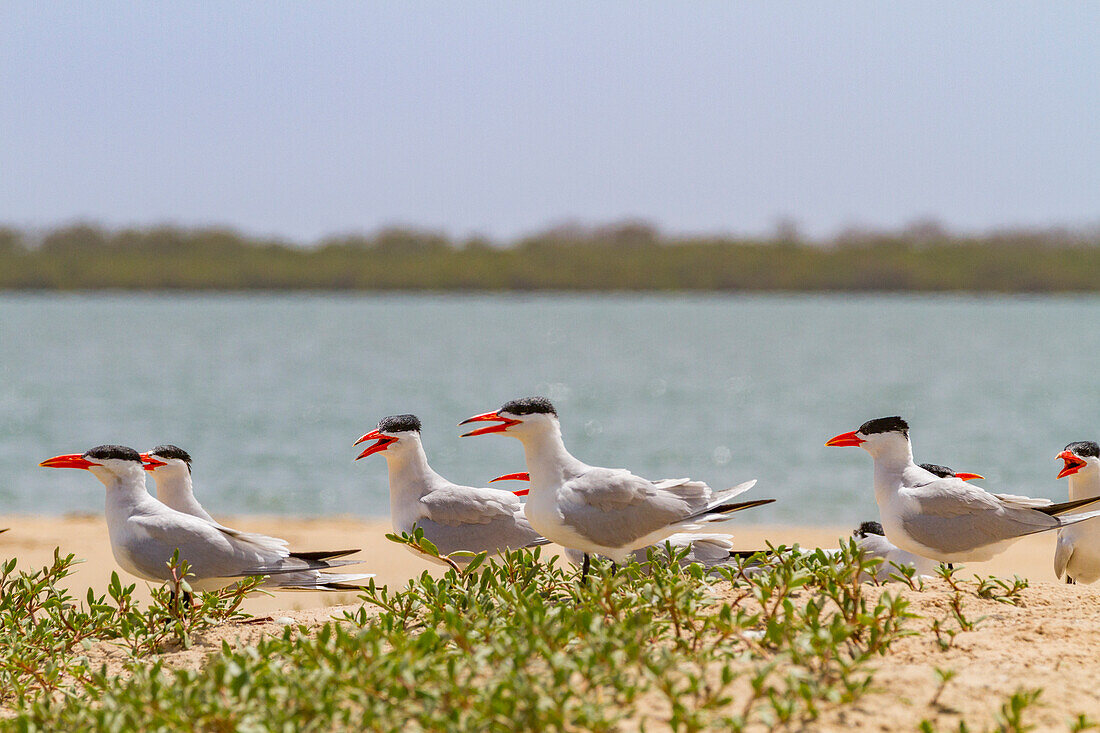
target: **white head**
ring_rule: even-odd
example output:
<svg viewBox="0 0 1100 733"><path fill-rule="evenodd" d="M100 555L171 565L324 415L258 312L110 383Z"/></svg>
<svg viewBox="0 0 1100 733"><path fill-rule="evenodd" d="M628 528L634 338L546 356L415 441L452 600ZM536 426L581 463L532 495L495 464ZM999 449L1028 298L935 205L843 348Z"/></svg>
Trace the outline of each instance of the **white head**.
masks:
<svg viewBox="0 0 1100 733"><path fill-rule="evenodd" d="M166 444L161 445L146 453L141 454L145 470L151 473L158 482L164 480L184 479L191 475L191 456L184 450L174 445Z"/></svg>
<svg viewBox="0 0 1100 733"><path fill-rule="evenodd" d="M895 458L900 459L912 456L908 433L909 427L905 420L898 416L893 416L866 421L858 430L834 436L827 442L825 446L844 447L862 447L875 458Z"/></svg>
<svg viewBox="0 0 1100 733"><path fill-rule="evenodd" d="M376 442L364 450L355 460L377 453L382 453L388 461L399 461L423 452L420 435L421 421L413 414L404 414L385 417L378 424L378 428L364 435L356 441L355 446L373 439Z"/></svg>
<svg viewBox="0 0 1100 733"><path fill-rule="evenodd" d="M545 397L528 397L507 402L497 411L474 416L459 424L463 425L473 422L495 422L496 424L473 430L463 435L465 437L498 433L505 434L523 441L535 436L551 433L560 433L560 426L556 411L551 402Z"/></svg>
<svg viewBox="0 0 1100 733"><path fill-rule="evenodd" d="M1084 479L1093 479L1100 478L1100 447L1095 441L1081 441L1068 444L1065 449L1056 457L1064 461L1064 465L1057 478L1072 476Z"/></svg>
<svg viewBox="0 0 1100 733"><path fill-rule="evenodd" d="M142 470L143 466L142 456L135 450L128 447L116 445L102 445L91 449L82 454L67 454L54 457L40 463L41 467L72 468L88 470L105 485L109 486L121 480L138 480L144 483Z"/></svg>

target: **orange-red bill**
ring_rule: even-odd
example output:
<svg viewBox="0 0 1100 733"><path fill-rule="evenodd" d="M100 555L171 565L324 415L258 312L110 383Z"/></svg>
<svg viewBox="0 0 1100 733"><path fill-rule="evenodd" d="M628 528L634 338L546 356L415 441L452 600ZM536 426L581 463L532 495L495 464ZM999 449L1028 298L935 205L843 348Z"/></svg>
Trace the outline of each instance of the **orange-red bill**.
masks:
<svg viewBox="0 0 1100 733"><path fill-rule="evenodd" d="M490 483L498 481L507 480L529 481L530 477L528 472L519 472L515 473L512 473L499 476L491 480Z"/></svg>
<svg viewBox="0 0 1100 733"><path fill-rule="evenodd" d="M1087 465L1086 462L1069 450L1065 450L1056 457L1064 461L1064 466L1057 476L1058 479L1077 473L1082 468Z"/></svg>
<svg viewBox="0 0 1100 733"><path fill-rule="evenodd" d="M505 480L530 481L530 477L528 472L517 472L499 476L491 480L490 483ZM526 496L529 492L529 488L515 489L512 493L518 496Z"/></svg>
<svg viewBox="0 0 1100 733"><path fill-rule="evenodd" d="M369 440L375 440L382 437L381 432L376 429L360 437L353 445L358 445Z"/></svg>
<svg viewBox="0 0 1100 733"><path fill-rule="evenodd" d="M967 481L978 479L984 479L984 476L976 473L956 472L955 476L960 479Z"/></svg>
<svg viewBox="0 0 1100 733"><path fill-rule="evenodd" d="M158 460L147 453L140 454L143 464L144 471L152 471L159 467L166 465L166 463Z"/></svg>
<svg viewBox="0 0 1100 733"><path fill-rule="evenodd" d="M88 469L95 465L83 458L83 454L66 454L47 459L39 464L42 467Z"/></svg>
<svg viewBox="0 0 1100 733"><path fill-rule="evenodd" d="M354 445L358 445L369 440L373 440L377 441L374 445L370 446L361 453L355 460L358 460L373 454L385 451L390 445L398 440L398 438L384 435L378 429L366 434L356 441Z"/></svg>
<svg viewBox="0 0 1100 733"><path fill-rule="evenodd" d="M843 433L835 436L824 444L829 447L856 447L861 445L865 441L857 436L856 431L852 431L847 433Z"/></svg>
<svg viewBox="0 0 1100 733"><path fill-rule="evenodd" d="M488 426L471 431L462 435L461 437L470 437L499 432L505 432L508 428L520 423L521 421L499 416L496 411L473 416L463 421L458 425L463 425L474 422L488 422L497 421L499 424Z"/></svg>

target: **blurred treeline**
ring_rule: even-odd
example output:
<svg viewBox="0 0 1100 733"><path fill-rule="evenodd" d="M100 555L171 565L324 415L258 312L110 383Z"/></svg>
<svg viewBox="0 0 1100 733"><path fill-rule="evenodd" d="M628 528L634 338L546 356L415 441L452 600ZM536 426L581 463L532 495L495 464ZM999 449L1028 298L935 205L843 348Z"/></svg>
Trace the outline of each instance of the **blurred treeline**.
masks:
<svg viewBox="0 0 1100 733"><path fill-rule="evenodd" d="M850 231L827 240L805 241L792 227L780 227L774 237L757 239L667 235L646 224L627 223L601 227L561 227L505 244L479 239L454 240L437 233L392 227L372 234L330 238L308 246L275 240L251 238L227 229L187 229L170 227L112 230L84 223L36 234L0 227L0 289L261 290L602 291L871 291L1100 292L1100 232L1085 233L1066 230L1011 231L973 236L954 235L932 222L894 232Z"/></svg>

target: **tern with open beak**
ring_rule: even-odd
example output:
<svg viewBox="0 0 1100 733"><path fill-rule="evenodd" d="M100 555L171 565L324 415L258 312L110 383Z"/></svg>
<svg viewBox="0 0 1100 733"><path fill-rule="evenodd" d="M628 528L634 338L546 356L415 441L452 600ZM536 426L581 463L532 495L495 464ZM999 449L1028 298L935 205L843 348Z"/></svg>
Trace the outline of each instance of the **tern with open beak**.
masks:
<svg viewBox="0 0 1100 733"><path fill-rule="evenodd" d="M1064 576L1067 583L1093 583L1100 578L1100 518L1071 526L1059 530L1055 556L1055 573L1060 578ZM1095 441L1082 441L1069 444L1057 457L1065 463L1056 478L1068 478L1070 500L1076 500L1100 497L1100 447Z"/></svg>
<svg viewBox="0 0 1100 733"><path fill-rule="evenodd" d="M655 552L655 558L667 557L666 545L676 552L687 551L679 563L684 567L697 562L708 569L717 568L734 562L746 553L737 551L728 535L712 533L700 533L679 533L668 536L662 542L634 550L633 557L639 563L647 562L651 551ZM583 566L584 552L571 548L564 548L565 557L573 564ZM507 480L530 481L529 474L525 472L518 472L495 477L490 483ZM525 496L529 494L529 488L514 489L512 493L518 496Z"/></svg>
<svg viewBox="0 0 1100 733"><path fill-rule="evenodd" d="M524 509L534 529L561 546L611 558L616 563L625 562L635 550L658 543L674 534L701 530L705 525L729 519L728 514L773 502L769 498L735 503L732 499L755 485L754 479L727 490L714 491L705 483L685 478L651 481L625 470L589 466L571 455L565 447L556 410L546 397L533 397L508 402L496 411L475 416L461 423L488 422L493 424L467 432L465 436L500 434L517 438L523 444L530 481L530 492Z"/></svg>
<svg viewBox="0 0 1100 733"><path fill-rule="evenodd" d="M546 544L547 540L533 529L524 513L522 502L512 493L504 490L456 485L435 472L429 465L421 440L421 422L414 414L383 417L376 429L361 437L354 445L373 441L355 460L379 453L387 460L392 527L396 533L412 533L415 527L421 527L425 536L443 555L460 551L495 554L505 550ZM453 560L464 563L471 558L459 556Z"/></svg>

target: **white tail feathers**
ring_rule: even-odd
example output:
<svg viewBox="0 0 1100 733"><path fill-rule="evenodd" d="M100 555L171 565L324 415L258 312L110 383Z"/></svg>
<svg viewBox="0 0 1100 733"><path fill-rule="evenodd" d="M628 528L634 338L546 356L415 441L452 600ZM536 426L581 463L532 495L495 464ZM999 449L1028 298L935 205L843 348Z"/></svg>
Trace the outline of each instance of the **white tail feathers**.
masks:
<svg viewBox="0 0 1100 733"><path fill-rule="evenodd" d="M729 488L713 492L713 498L707 509L726 503L731 499L745 492L754 487L757 482L756 478Z"/></svg>
<svg viewBox="0 0 1100 733"><path fill-rule="evenodd" d="M1100 510L1078 514L1059 515L1054 517L1060 521L1058 527L1065 527L1079 522L1098 517L1100 517Z"/></svg>
<svg viewBox="0 0 1100 733"><path fill-rule="evenodd" d="M261 586L283 590L319 591L352 591L364 586L366 581L374 577L374 574L344 574L326 573L315 571L303 571L305 572L283 574L271 577Z"/></svg>

